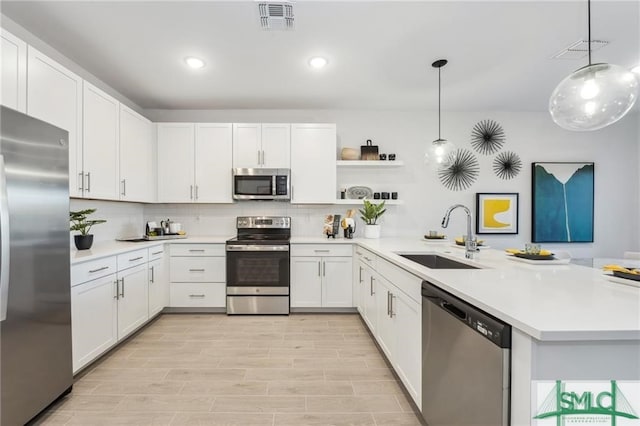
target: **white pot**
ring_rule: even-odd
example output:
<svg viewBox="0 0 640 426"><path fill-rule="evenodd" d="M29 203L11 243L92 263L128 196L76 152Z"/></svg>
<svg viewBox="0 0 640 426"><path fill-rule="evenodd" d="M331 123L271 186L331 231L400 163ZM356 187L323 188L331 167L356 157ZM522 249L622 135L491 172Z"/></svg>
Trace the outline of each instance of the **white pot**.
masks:
<svg viewBox="0 0 640 426"><path fill-rule="evenodd" d="M365 225L364 234L365 238L376 239L376 238L380 238L381 226L378 224L374 225Z"/></svg>

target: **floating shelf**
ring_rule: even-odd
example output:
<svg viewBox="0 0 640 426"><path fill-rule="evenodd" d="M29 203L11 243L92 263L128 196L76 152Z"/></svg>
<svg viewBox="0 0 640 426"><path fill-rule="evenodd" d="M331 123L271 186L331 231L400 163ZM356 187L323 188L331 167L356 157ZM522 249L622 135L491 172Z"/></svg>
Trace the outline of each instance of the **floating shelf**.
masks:
<svg viewBox="0 0 640 426"><path fill-rule="evenodd" d="M390 161L370 160L372 161L360 160L337 160L337 167L356 167L360 168L379 167L397 167L404 166L404 162L399 160Z"/></svg>
<svg viewBox="0 0 640 426"><path fill-rule="evenodd" d="M337 199L333 204L352 205L362 205L363 200L359 199ZM369 201L377 204L385 200L385 205L400 205L405 202L402 200L396 200L369 199Z"/></svg>

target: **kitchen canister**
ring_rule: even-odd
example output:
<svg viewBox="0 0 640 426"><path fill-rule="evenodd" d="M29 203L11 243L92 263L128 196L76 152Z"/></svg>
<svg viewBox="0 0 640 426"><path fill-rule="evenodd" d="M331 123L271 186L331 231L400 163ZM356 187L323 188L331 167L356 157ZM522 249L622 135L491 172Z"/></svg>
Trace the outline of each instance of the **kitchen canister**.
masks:
<svg viewBox="0 0 640 426"><path fill-rule="evenodd" d="M366 140L366 145L362 145L360 149L361 155L362 160L379 160L379 149L377 145L372 145L372 140Z"/></svg>
<svg viewBox="0 0 640 426"><path fill-rule="evenodd" d="M344 160L357 160L360 158L360 154L358 150L355 148L346 147L341 149L341 159Z"/></svg>

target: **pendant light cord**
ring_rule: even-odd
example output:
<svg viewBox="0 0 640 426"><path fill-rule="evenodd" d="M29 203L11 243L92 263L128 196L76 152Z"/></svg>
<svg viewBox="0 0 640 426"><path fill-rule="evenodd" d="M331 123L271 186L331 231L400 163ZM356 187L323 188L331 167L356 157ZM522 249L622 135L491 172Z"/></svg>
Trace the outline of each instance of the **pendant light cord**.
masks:
<svg viewBox="0 0 640 426"><path fill-rule="evenodd" d="M438 89L439 87L438 96L438 117L439 121L438 132L439 130L438 136L438 140L441 140L441 67L438 68L439 78L439 84Z"/></svg>
<svg viewBox="0 0 640 426"><path fill-rule="evenodd" d="M588 58L589 64L590 66L592 62L591 55L591 0L588 0Z"/></svg>

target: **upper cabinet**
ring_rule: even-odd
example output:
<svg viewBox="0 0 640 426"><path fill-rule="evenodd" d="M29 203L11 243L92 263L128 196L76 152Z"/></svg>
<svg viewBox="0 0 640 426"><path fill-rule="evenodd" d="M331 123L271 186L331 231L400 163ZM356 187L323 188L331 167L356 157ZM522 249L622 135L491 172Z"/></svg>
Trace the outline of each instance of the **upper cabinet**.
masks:
<svg viewBox="0 0 640 426"><path fill-rule="evenodd" d="M26 104L27 44L7 31L0 29L0 51L1 55L0 78L0 104L21 112L26 113Z"/></svg>
<svg viewBox="0 0 640 426"><path fill-rule="evenodd" d="M99 89L85 81L83 95L83 140L82 171L84 175L83 196L90 198L117 200L120 196L119 185L119 122L120 110L118 101Z"/></svg>
<svg viewBox="0 0 640 426"><path fill-rule="evenodd" d="M27 114L34 117L50 123L69 132L69 176L70 196L81 196L86 181L82 169L82 99L83 91L81 78L33 48L28 45L27 88Z"/></svg>
<svg viewBox="0 0 640 426"><path fill-rule="evenodd" d="M158 172L158 202L167 202L233 203L231 192L232 144L232 125L223 123L159 123L157 128Z"/></svg>
<svg viewBox="0 0 640 426"><path fill-rule="evenodd" d="M291 171L292 193L291 203L310 204L333 204L336 199L336 150L337 144L335 124L313 123L315 124L291 124Z"/></svg>
<svg viewBox="0 0 640 426"><path fill-rule="evenodd" d="M269 123L237 123L233 125L233 168L290 168L290 162L291 124Z"/></svg>
<svg viewBox="0 0 640 426"><path fill-rule="evenodd" d="M153 124L147 119L121 103L119 113L120 113L119 168L120 199L126 201L152 202L156 197L155 184L155 153L153 133Z"/></svg>

